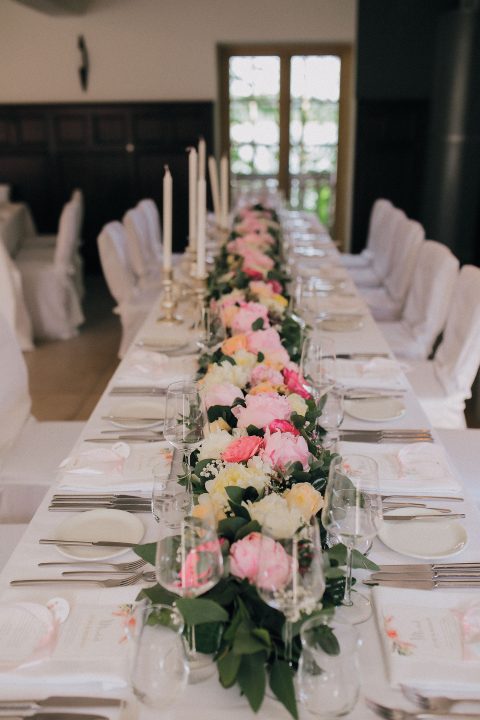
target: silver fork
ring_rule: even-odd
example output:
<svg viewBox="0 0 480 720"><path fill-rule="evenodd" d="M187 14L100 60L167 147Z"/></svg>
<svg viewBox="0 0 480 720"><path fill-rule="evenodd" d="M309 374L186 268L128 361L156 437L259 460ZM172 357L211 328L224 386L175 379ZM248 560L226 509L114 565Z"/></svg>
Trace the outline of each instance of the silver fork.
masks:
<svg viewBox="0 0 480 720"><path fill-rule="evenodd" d="M386 706L366 698L366 703L371 710L381 717L387 720L434 720L438 717L438 713L430 712L411 712ZM464 720L477 720L480 718L480 714L462 714L457 715Z"/></svg>
<svg viewBox="0 0 480 720"><path fill-rule="evenodd" d="M480 703L480 698L472 699L455 699L442 696L425 696L413 688L401 685L402 692L410 701L418 705L421 709L442 714L451 711L449 710L459 703L465 702L472 703Z"/></svg>
<svg viewBox="0 0 480 720"><path fill-rule="evenodd" d="M48 578L22 579L9 581L11 586L24 586L41 584L64 583L75 583L92 584L103 587L108 588L120 587L132 585L142 579L144 573L140 572L122 579L110 578L104 580L88 579L56 578Z"/></svg>
<svg viewBox="0 0 480 720"><path fill-rule="evenodd" d="M134 561L119 563L98 562L90 561L79 561L69 562L65 561L43 562L38 563L38 566L73 566L78 567L83 566L97 567L100 565L113 569L119 572L133 572L142 568L147 564L145 560L139 559Z"/></svg>
<svg viewBox="0 0 480 720"><path fill-rule="evenodd" d="M76 570L72 571L63 571L62 574L63 577L76 576L84 576L101 575L110 571L106 570L91 570L93 571L85 570ZM148 571L140 573L140 579L147 581L155 581L156 579L155 571ZM129 572L127 571L116 571L122 573Z"/></svg>

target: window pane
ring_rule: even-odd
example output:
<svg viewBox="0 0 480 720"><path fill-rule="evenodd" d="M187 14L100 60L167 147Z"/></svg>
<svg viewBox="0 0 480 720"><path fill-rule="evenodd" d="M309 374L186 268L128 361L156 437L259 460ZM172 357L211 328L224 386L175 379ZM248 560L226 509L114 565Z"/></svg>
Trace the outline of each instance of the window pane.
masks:
<svg viewBox="0 0 480 720"><path fill-rule="evenodd" d="M277 180L279 166L279 105L280 83L280 58L273 56L235 56L230 58L229 66L231 171L234 185L244 185L245 180L252 184L256 178Z"/></svg>

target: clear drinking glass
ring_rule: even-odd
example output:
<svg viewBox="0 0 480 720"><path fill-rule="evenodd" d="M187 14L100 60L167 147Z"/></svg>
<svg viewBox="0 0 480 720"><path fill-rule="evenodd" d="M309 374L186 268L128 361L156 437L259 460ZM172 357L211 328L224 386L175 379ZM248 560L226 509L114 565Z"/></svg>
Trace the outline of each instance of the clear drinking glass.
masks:
<svg viewBox="0 0 480 720"><path fill-rule="evenodd" d="M266 522L262 527L262 537L256 582L257 591L262 599L270 606L285 614L284 636L286 661L292 663L292 624L298 620L302 613L312 613L325 590L325 583L318 523L315 517L292 536L283 538Z"/></svg>
<svg viewBox="0 0 480 720"><path fill-rule="evenodd" d="M177 381L167 386L165 411L164 432L165 439L175 448L184 452L185 474L189 483L189 492L191 492L191 486L190 481L191 475L190 460L192 452L199 446L204 437L204 428L207 422L203 403L195 382Z"/></svg>
<svg viewBox="0 0 480 720"><path fill-rule="evenodd" d="M321 414L318 418L318 422L327 432L322 441L323 446L327 448L332 448L339 439L339 430L344 418L344 393L342 389L338 388L332 388L326 395Z"/></svg>
<svg viewBox="0 0 480 720"><path fill-rule="evenodd" d="M327 337L307 336L304 341L301 358L301 370L303 375L310 378L314 394L317 400L332 389L335 385L336 379L336 361L335 344L333 339Z"/></svg>
<svg viewBox="0 0 480 720"><path fill-rule="evenodd" d="M220 544L214 527L210 524L186 515L177 527L171 528L168 533L160 522L160 536L157 543L155 567L157 580L162 587L182 597L194 598L205 593L218 583L223 573L223 558ZM207 677L209 673L205 674L204 669L212 666L211 658L196 652L194 626L189 626L188 631L189 649L187 655L190 671L190 682L197 682Z"/></svg>
<svg viewBox="0 0 480 720"><path fill-rule="evenodd" d="M132 669L131 683L134 695L151 711L151 717L158 717L159 710L171 705L185 689L187 683L189 671L185 653L185 646L182 638L183 626L182 616L174 607L159 604L151 605L140 604L135 613L135 651Z"/></svg>
<svg viewBox="0 0 480 720"><path fill-rule="evenodd" d="M354 707L358 699L360 688L360 680L358 652L360 640L356 629L350 624L331 621L325 626L325 620L318 616L304 622L300 633L302 649L297 675L298 701L313 715L327 719L340 717L350 712ZM338 642L337 654L327 654L323 648L320 640L331 632Z"/></svg>
<svg viewBox="0 0 480 720"><path fill-rule="evenodd" d="M192 504L192 496L188 489L178 483L176 478L165 478L164 474L155 474L155 467L153 471L154 477L152 496L152 513L156 521L164 524L167 529L174 529L178 527L185 516L191 514Z"/></svg>
<svg viewBox="0 0 480 720"><path fill-rule="evenodd" d="M365 621L371 614L370 600L357 592L352 593L352 549L361 541L372 540L377 534L382 522L382 500L380 495L377 463L371 457L355 454L334 458L330 466L329 477L325 493L325 502L322 512L322 524L329 534L347 547L347 576L343 604L344 613L337 609L336 616L348 622L357 623Z"/></svg>
<svg viewBox="0 0 480 720"><path fill-rule="evenodd" d="M225 339L226 335L225 328L221 320L219 313L212 308L207 306L202 306L200 310L200 315L198 324L196 328L197 335L196 344L202 352L211 352Z"/></svg>

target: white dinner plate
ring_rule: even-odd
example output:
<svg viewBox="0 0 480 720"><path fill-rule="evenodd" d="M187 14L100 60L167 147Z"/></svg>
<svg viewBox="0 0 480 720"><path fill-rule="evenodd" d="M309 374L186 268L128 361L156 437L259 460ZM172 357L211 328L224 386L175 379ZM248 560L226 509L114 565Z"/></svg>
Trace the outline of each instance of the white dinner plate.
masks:
<svg viewBox="0 0 480 720"><path fill-rule="evenodd" d="M334 332L348 332L358 330L363 327L363 315L352 315L337 313L339 314L332 314L328 317L320 318L316 321L316 325L322 330Z"/></svg>
<svg viewBox="0 0 480 720"><path fill-rule="evenodd" d="M354 418L371 422L380 422L398 419L405 415L406 409L404 402L400 399L385 397L353 400L345 400L344 405L344 411Z"/></svg>
<svg viewBox="0 0 480 720"><path fill-rule="evenodd" d="M145 429L157 426L164 421L165 413L165 398L156 398L154 399L132 400L117 402L110 407L106 416L108 420L113 426L125 429Z"/></svg>
<svg viewBox="0 0 480 720"><path fill-rule="evenodd" d="M385 522L378 535L379 539L388 547L397 552L410 557L420 559L438 559L458 554L466 547L468 536L465 528L459 520L450 519L446 516L441 520L421 520L396 522ZM411 514L421 515L426 514L440 514L426 508L398 508L389 512L388 516Z"/></svg>
<svg viewBox="0 0 480 720"><path fill-rule="evenodd" d="M118 541L136 544L142 540L145 530L143 523L137 516L121 510L107 509L94 509L67 518L55 529L53 537L57 540ZM67 557L77 559L106 560L127 552L128 548L73 546L58 545L57 548L61 554Z"/></svg>

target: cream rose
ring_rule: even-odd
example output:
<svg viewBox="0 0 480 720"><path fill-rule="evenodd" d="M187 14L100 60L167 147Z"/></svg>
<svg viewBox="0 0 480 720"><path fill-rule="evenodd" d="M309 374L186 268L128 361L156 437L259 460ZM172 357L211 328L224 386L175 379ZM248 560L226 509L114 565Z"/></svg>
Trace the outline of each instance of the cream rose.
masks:
<svg viewBox="0 0 480 720"><path fill-rule="evenodd" d="M324 501L322 495L309 483L306 482L294 484L292 488L284 492L283 495L290 509L297 509L300 513L305 521L309 521L312 516L317 514L319 510L323 507Z"/></svg>

